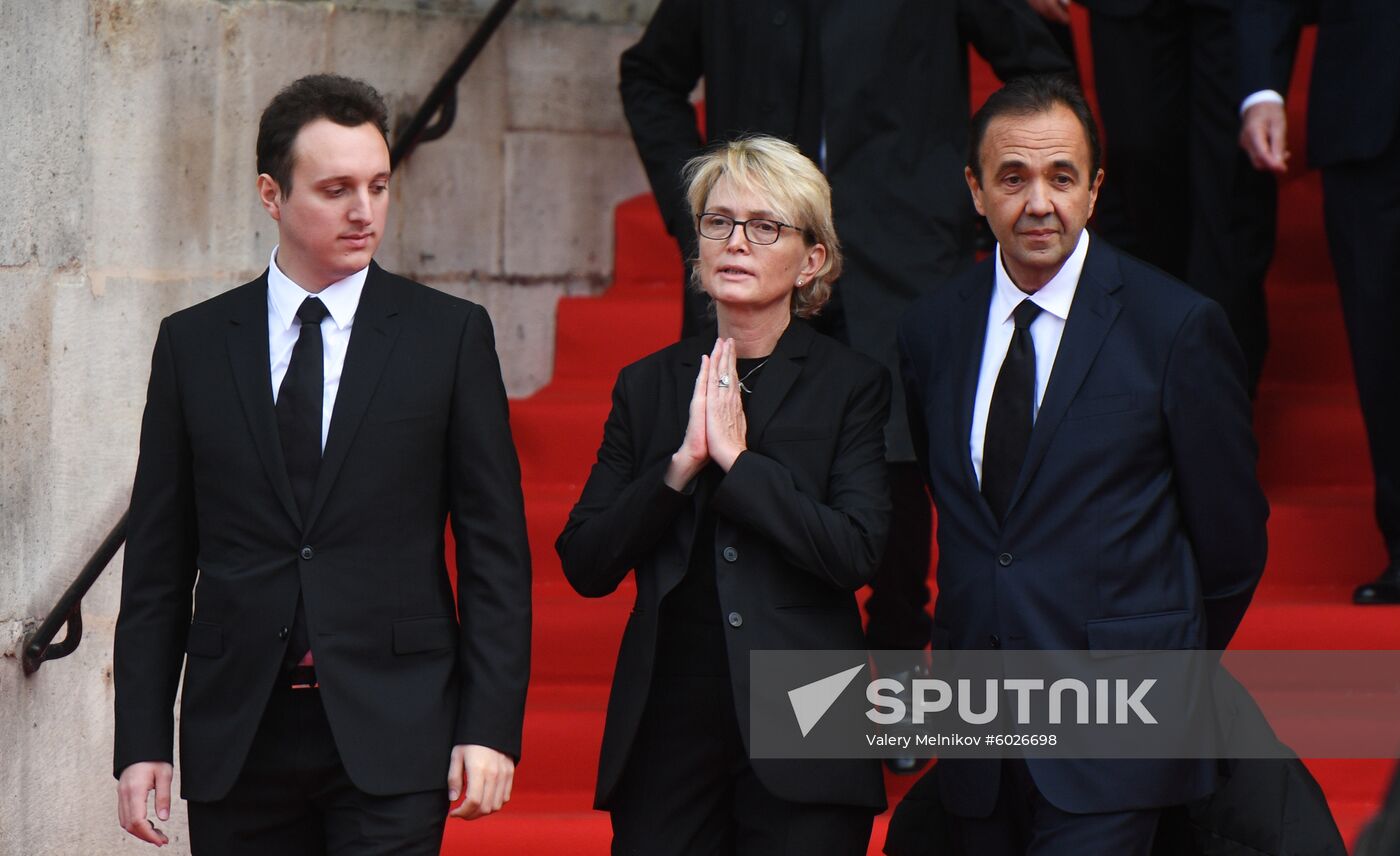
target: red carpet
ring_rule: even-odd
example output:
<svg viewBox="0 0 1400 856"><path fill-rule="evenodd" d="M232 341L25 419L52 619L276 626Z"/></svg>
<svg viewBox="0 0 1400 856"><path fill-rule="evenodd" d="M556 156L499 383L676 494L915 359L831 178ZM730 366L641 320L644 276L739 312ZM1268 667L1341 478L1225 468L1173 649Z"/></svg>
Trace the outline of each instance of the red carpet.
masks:
<svg viewBox="0 0 1400 856"><path fill-rule="evenodd" d="M449 823L443 854L473 854L606 854L610 835L607 815L590 809L608 687L620 634L633 599L630 581L609 599L585 600L567 588L552 546L587 474L600 438L612 383L619 367L673 341L679 328L679 258L649 196L621 204L616 212L616 281L603 296L564 299L559 303L555 379L532 398L512 402L512 424L522 463L535 573L534 668L525 726L524 755L508 810L482 821ZM1281 190L1279 248L1268 287L1273 343L1258 406L1257 427L1262 450L1261 473L1273 505L1270 560L1263 585L1233 645L1243 649L1400 649L1400 608L1355 608L1348 602L1352 585L1380 571L1385 557L1370 511L1369 464L1320 217L1320 182L1315 173L1289 175ZM1310 760L1349 842L1377 806L1394 764L1389 761ZM977 104L996 86L987 68L978 61L973 86ZM1290 126L1302 129L1302 94L1295 83ZM890 803L897 802L912 780L889 777ZM884 838L886 816L878 819L869 852L878 853ZM1294 141L1294 162L1303 162L1301 141Z"/></svg>

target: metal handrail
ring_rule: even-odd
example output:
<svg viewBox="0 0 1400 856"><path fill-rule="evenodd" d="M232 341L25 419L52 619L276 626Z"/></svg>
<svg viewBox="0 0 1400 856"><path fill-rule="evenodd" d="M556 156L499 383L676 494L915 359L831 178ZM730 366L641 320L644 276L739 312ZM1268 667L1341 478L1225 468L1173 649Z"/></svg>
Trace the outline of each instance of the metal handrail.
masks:
<svg viewBox="0 0 1400 856"><path fill-rule="evenodd" d="M497 0L467 43L433 88L416 113L399 134L391 149L391 168L396 168L419 144L440 138L450 130L456 115L457 85L518 0ZM431 122L436 114L439 120Z"/></svg>
<svg viewBox="0 0 1400 856"><path fill-rule="evenodd" d="M30 675L36 672L44 662L66 656L76 649L82 638L81 601L125 541L129 511L124 511L121 518L39 626L24 637L22 645L22 661L24 674ZM53 642L60 627L67 625L64 640Z"/></svg>
<svg viewBox="0 0 1400 856"><path fill-rule="evenodd" d="M76 649L82 638L81 601L124 543L129 515L127 510L39 626L24 637L21 648L23 668L25 675L35 674L44 662L69 655ZM416 113L400 133L391 150L391 165L397 167L418 145L440 138L450 130L456 117L458 84L518 0L497 0L466 44L428 95ZM58 642L53 641L59 629L66 626L65 638Z"/></svg>

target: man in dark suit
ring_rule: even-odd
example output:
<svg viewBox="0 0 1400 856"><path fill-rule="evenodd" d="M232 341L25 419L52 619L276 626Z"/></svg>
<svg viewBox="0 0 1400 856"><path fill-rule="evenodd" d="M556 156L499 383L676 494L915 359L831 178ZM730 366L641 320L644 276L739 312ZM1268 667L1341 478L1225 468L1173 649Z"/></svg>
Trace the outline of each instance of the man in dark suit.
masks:
<svg viewBox="0 0 1400 856"><path fill-rule="evenodd" d="M1377 580L1358 586L1353 597L1358 604L1400 604L1400 381L1400 238L1400 62L1400 7L1390 0L1241 0L1237 11L1243 123L1240 142L1258 169L1282 173L1287 167L1286 122L1282 93L1286 92L1304 19L1316 14L1318 26L1307 121L1308 162L1322 171L1326 230L1346 324L1361 407L1367 431L1375 483L1375 511L1390 561Z"/></svg>
<svg viewBox="0 0 1400 856"><path fill-rule="evenodd" d="M967 184L998 240L997 253L918 303L900 327L901 356L912 429L939 516L939 594L934 617L934 645L953 649L1084 650L1218 649L1230 642L1265 564L1267 506L1255 476L1255 451L1241 355L1219 306L1085 231L1103 176L1092 117L1077 87L1060 78L1023 78L998 91L974 118ZM940 760L940 789L967 853L1148 854L1161 807L1203 796L1214 788L1213 760Z"/></svg>
<svg viewBox="0 0 1400 856"><path fill-rule="evenodd" d="M1263 284L1274 248L1276 187L1253 170L1236 145L1238 100L1236 96L1237 67L1232 28L1233 0L1077 0L1090 11L1090 33L1097 97L1105 135L1105 163L1114 180L1105 187L1097 211L1096 232L1132 255L1157 266L1221 304L1245 355L1251 393L1257 384L1269 342ZM1069 23L1068 0L1026 0L1048 20ZM1169 174L1186 192L1163 194L1162 175Z"/></svg>
<svg viewBox="0 0 1400 856"><path fill-rule="evenodd" d="M620 88L628 121L666 224L688 262L696 256L695 229L683 195L682 168L704 145L688 95L704 78L706 135L712 143L758 132L795 142L828 175L846 264L838 295L823 316L824 331L895 370L897 363L893 332L904 309L930 286L972 263L976 220L960 185L969 109L967 50L971 43L1004 80L1022 73L1069 70L1071 66L1039 20L1018 0L761 0L662 0L641 40L622 55ZM886 440L895 513L884 561L867 604L871 648L918 649L928 645L927 586L932 512L915 466L900 389L895 390ZM696 336L707 323L707 297L686 288L682 337Z"/></svg>
<svg viewBox="0 0 1400 856"><path fill-rule="evenodd" d="M169 818L174 701L184 663L180 746L193 849L196 854L438 854L448 802L466 793L455 814L471 818L495 811L508 799L520 741L530 642L529 561L517 464L489 319L481 308L390 274L372 263L388 214L389 161L384 104L372 87L346 78L318 74L296 81L277 95L262 115L258 138L258 192L280 235L267 271L254 281L164 319L157 338L131 507L115 652L118 818L129 833L159 846L167 840L147 816L147 795L154 789L158 819ZM444 530L449 516L456 545L456 601L444 561Z"/></svg>

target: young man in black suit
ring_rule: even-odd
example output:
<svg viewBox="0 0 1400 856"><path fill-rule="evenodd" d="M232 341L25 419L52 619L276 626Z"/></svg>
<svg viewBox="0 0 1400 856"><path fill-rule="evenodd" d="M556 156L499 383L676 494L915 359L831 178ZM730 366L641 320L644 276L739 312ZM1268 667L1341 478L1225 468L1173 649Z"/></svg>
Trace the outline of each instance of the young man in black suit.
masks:
<svg viewBox="0 0 1400 856"><path fill-rule="evenodd" d="M482 308L388 273L371 261L387 225L390 170L384 103L371 87L346 78L315 74L280 91L262 115L258 138L258 186L262 204L278 226L279 243L262 277L163 320L157 337L132 499L116 640L116 771L121 825L132 835L160 846L168 840L147 815L147 794L156 791L156 817L169 819L174 698L184 664L181 722L182 795L188 802L193 853L202 854L438 854L448 803L466 792L454 815L472 818L496 811L509 797L520 741L530 642L530 574L518 468L489 318ZM445 564L444 528L451 518L459 580L455 601Z"/></svg>
<svg viewBox="0 0 1400 856"><path fill-rule="evenodd" d="M1256 453L1242 356L1219 306L1085 231L1103 178L1092 116L1076 86L1059 78L1022 78L992 96L974 119L967 183L998 240L997 253L915 305L899 330L912 430L938 512L939 561L934 646L953 649L1070 650L1220 649L1226 647L1248 604L1265 562L1267 505L1255 475ZM1214 789L1215 761L1097 759L940 760L940 791L967 854L1149 854L1161 808L1203 796Z"/></svg>

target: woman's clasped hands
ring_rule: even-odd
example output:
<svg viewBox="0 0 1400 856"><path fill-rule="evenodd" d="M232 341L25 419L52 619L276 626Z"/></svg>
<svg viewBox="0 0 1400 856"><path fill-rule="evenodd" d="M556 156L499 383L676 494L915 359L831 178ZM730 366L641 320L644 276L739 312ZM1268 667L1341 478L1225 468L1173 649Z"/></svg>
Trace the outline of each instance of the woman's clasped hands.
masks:
<svg viewBox="0 0 1400 856"><path fill-rule="evenodd" d="M687 428L680 448L673 454L664 479L665 483L674 490L682 490L711 460L727 473L741 452L746 450L746 418L740 397L741 393L734 342L733 338L718 338L710 355L702 357L689 408Z"/></svg>

